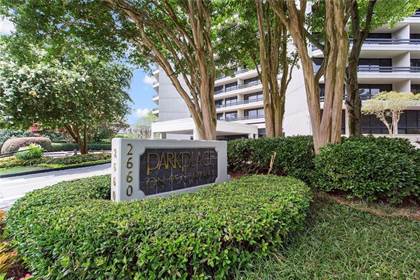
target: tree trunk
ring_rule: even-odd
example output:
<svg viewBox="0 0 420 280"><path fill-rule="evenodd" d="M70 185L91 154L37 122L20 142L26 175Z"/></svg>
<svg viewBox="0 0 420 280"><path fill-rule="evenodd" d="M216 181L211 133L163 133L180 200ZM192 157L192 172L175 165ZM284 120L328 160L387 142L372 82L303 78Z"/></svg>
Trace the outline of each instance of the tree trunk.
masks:
<svg viewBox="0 0 420 280"><path fill-rule="evenodd" d="M361 135L361 106L362 106L358 87L358 76L357 72L358 64L358 58L351 54L349 60L347 71L347 76L346 87L347 91L346 102L346 107L348 114L348 124L349 130L348 132L349 136L357 136Z"/></svg>
<svg viewBox="0 0 420 280"><path fill-rule="evenodd" d="M136 25L136 37L132 42L142 51L146 50L151 57L163 70L167 75L187 106L196 127L197 133L200 139L216 139L216 111L214 101L214 89L215 73L214 58L211 41L211 17L210 2L201 0L189 0L182 3L173 3L169 1L161 1L158 8L162 13L162 20L152 20L155 11L148 8L140 9L129 1L105 0L105 4L113 11L123 12L126 17ZM182 9L181 13L176 9Z"/></svg>
<svg viewBox="0 0 420 280"><path fill-rule="evenodd" d="M325 1L326 7L326 26L327 40L324 54L327 64L325 72L326 92L322 117L321 113L319 91L319 79L320 75L314 73L312 60L308 52L307 39L305 27L306 13L306 6L307 2L304 0L299 1L299 10L296 5L296 1L292 0L287 0L287 10L281 5L282 1L269 0L277 15L287 27L292 37L298 52L303 71L307 100L311 123L315 153L319 153L320 148L330 143L336 143L340 141L341 131L341 122L342 102L344 83L344 78L348 46L348 41L347 34L345 30L346 19L345 14L345 4L343 0L329 0Z"/></svg>
<svg viewBox="0 0 420 280"><path fill-rule="evenodd" d="M68 124L68 125L63 126L70 135L75 142L76 143L79 145L79 149L81 154L86 154L88 153L87 146L87 133L86 126L83 130L84 137L82 138L80 134L80 132L77 126Z"/></svg>
<svg viewBox="0 0 420 280"><path fill-rule="evenodd" d="M283 136L283 123L286 91L290 80L289 75L295 64L295 60L290 64L288 57L288 34L286 26L282 23L280 19L273 14L269 3L264 3L259 0L255 0L259 38L259 53L261 69L259 73L260 79L262 83L264 100L264 114L266 129L266 137L279 137ZM278 79L279 69L283 70L280 85ZM283 2L279 4L285 5Z"/></svg>
<svg viewBox="0 0 420 280"><path fill-rule="evenodd" d="M398 111L392 111L392 132L393 136L396 136L398 133L398 124L400 117L400 112Z"/></svg>
<svg viewBox="0 0 420 280"><path fill-rule="evenodd" d="M348 115L349 136L357 136L361 135L361 122L362 114L361 109L362 105L359 93L358 84L358 64L361 50L363 43L367 37L371 26L374 9L377 0L370 0L368 4L366 15L364 21L364 27L362 30L360 20L358 2L357 0L351 0L349 7L350 14L352 23L351 28L353 35L353 42L348 61L346 87L347 91L346 104Z"/></svg>

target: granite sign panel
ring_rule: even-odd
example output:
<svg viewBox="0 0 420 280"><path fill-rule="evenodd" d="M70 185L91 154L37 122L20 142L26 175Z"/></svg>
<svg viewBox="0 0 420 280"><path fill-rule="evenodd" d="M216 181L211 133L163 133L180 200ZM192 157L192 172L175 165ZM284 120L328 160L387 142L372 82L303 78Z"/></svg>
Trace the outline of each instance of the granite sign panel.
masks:
<svg viewBox="0 0 420 280"><path fill-rule="evenodd" d="M112 142L112 179L111 198L116 201L146 198L144 197L151 196L170 194L177 192L191 191L201 186L228 180L227 170L226 141L201 141L179 140L138 140L115 138Z"/></svg>

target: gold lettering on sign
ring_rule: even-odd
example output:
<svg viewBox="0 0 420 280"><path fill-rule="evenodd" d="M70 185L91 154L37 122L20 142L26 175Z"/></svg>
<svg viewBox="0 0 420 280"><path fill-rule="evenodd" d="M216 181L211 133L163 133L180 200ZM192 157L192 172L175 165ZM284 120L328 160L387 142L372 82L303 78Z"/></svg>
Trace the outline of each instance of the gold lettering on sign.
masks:
<svg viewBox="0 0 420 280"><path fill-rule="evenodd" d="M148 153L147 156L147 175L150 175L152 170L159 170L160 168L159 154L157 153ZM155 157L156 161L156 164L153 168L151 165L151 158L154 157Z"/></svg>

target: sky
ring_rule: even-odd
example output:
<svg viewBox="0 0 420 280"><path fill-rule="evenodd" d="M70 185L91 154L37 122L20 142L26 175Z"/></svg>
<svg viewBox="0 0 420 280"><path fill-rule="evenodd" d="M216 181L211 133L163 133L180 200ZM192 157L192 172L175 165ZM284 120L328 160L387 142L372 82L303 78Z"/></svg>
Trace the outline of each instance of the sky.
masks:
<svg viewBox="0 0 420 280"><path fill-rule="evenodd" d="M138 69L134 71L129 92L130 96L133 101L132 107L133 109L132 113L128 117L128 124L134 124L138 118L144 116L157 106L152 100L153 95L156 93L152 86L154 79L155 78L149 77L142 69Z"/></svg>
<svg viewBox="0 0 420 280"><path fill-rule="evenodd" d="M151 100L155 92L152 85L154 78L148 76L144 71L140 69L134 70L129 91L130 96L133 102L131 105L132 111L128 116L127 120L129 124L134 124L137 120L137 119L142 117L149 113L153 108L158 106ZM14 27L12 23L6 19L0 17L0 34L9 34L14 31Z"/></svg>

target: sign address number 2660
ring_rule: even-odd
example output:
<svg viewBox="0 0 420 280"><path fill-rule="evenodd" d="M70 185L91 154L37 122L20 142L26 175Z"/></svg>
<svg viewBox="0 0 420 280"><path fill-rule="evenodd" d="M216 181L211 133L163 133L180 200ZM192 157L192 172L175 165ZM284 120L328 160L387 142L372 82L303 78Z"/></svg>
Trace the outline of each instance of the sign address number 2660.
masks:
<svg viewBox="0 0 420 280"><path fill-rule="evenodd" d="M128 147L127 158L126 163L127 173L125 177L125 180L127 184L126 193L127 196L131 196L133 193L133 188L132 184L133 180L132 174L133 170L133 151L133 145L128 143L127 146Z"/></svg>

